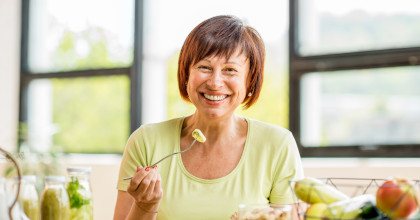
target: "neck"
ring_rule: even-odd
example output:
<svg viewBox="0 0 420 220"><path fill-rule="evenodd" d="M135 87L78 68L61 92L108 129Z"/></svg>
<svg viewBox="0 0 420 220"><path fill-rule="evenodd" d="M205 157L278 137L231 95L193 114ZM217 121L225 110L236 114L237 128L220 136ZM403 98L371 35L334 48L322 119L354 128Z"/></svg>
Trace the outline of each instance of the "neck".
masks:
<svg viewBox="0 0 420 220"><path fill-rule="evenodd" d="M217 120L210 120L207 118L203 118L196 113L185 119L183 126L182 132L182 136L190 135L193 130L197 128L201 130L206 137L207 141L203 144L206 146L224 146L231 141L232 141L243 135L245 131L246 135L246 122L243 118L233 115L228 118L221 119Z"/></svg>

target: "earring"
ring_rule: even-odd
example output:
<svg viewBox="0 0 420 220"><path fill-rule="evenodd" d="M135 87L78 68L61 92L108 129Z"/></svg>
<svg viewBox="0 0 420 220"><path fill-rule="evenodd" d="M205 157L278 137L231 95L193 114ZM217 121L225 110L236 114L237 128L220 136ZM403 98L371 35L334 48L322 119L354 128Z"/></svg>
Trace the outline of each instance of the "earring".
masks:
<svg viewBox="0 0 420 220"><path fill-rule="evenodd" d="M248 95L248 97L251 97L252 96L252 92L249 92Z"/></svg>

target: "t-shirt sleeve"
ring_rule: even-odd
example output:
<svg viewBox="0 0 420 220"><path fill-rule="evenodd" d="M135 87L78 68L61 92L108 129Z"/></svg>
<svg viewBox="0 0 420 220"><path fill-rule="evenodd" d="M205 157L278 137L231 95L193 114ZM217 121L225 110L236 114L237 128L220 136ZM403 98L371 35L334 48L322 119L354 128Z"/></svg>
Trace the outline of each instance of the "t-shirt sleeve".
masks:
<svg viewBox="0 0 420 220"><path fill-rule="evenodd" d="M277 166L277 171L274 177L274 181L272 189L269 198L270 203L275 204L292 204L297 202L292 188L291 186L291 182L302 179L304 175L300 156L296 142L290 131L281 145L281 154L280 154Z"/></svg>
<svg viewBox="0 0 420 220"><path fill-rule="evenodd" d="M123 180L123 178L129 177L134 175L138 166L146 167L146 162L145 158L144 129L141 127L131 134L129 138L125 147L120 166L117 188L119 190L126 191L129 185L130 181L128 180Z"/></svg>

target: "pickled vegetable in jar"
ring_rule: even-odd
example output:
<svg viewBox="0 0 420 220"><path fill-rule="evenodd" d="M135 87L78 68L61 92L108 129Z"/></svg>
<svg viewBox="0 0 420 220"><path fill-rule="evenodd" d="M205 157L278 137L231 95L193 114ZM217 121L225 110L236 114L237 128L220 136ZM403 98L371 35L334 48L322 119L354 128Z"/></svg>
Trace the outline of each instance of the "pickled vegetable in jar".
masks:
<svg viewBox="0 0 420 220"><path fill-rule="evenodd" d="M90 177L91 167L71 167L66 169L69 177L69 179L66 188L69 196L70 204L70 220L93 220L93 206L91 189L90 184Z"/></svg>
<svg viewBox="0 0 420 220"><path fill-rule="evenodd" d="M39 200L38 193L35 186L36 182L36 176L29 175L27 176L23 176L21 180L21 193L19 197L19 200L23 210L27 217L31 220L39 220L40 218L40 213Z"/></svg>
<svg viewBox="0 0 420 220"><path fill-rule="evenodd" d="M45 187L41 199L41 220L69 220L70 214L69 198L67 192L65 188L65 176L47 176L45 179Z"/></svg>

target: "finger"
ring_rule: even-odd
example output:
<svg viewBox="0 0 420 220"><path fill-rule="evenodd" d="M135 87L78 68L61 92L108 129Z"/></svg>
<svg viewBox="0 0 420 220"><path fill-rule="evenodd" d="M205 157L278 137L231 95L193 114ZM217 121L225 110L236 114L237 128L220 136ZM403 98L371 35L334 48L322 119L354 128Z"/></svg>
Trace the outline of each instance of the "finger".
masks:
<svg viewBox="0 0 420 220"><path fill-rule="evenodd" d="M149 172L146 177L144 177L140 184L136 187L138 187L136 190L138 194L146 194L148 188L152 181L154 174L152 170L151 171L147 171Z"/></svg>
<svg viewBox="0 0 420 220"><path fill-rule="evenodd" d="M130 184L127 190L128 191L132 191L132 192L136 191L139 186L139 185L143 180L150 172L151 171L146 171L145 169L141 169L136 172L130 182Z"/></svg>
<svg viewBox="0 0 420 220"><path fill-rule="evenodd" d="M161 184L161 177L159 173L157 173L157 177L156 180L152 194L153 196L153 200L159 200L161 199L163 194Z"/></svg>
<svg viewBox="0 0 420 220"><path fill-rule="evenodd" d="M150 180L150 184L149 184L145 193L145 194L150 196L153 193L157 179L158 179L157 174L157 172L155 170L151 173L153 173L153 175L151 179Z"/></svg>
<svg viewBox="0 0 420 220"><path fill-rule="evenodd" d="M158 174L158 178L155 185L154 190L154 192L157 196L158 194L160 198L162 194L161 182L161 178L160 174Z"/></svg>

